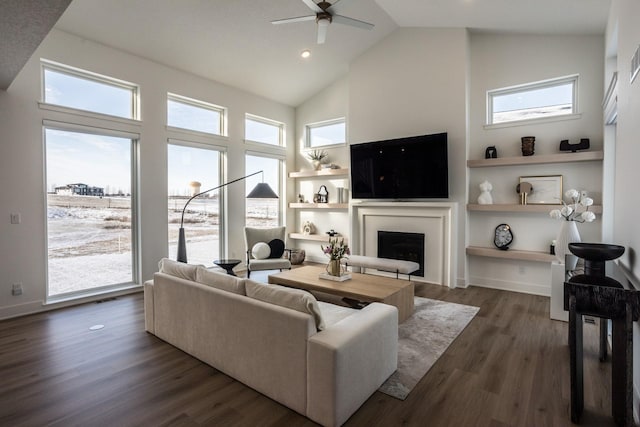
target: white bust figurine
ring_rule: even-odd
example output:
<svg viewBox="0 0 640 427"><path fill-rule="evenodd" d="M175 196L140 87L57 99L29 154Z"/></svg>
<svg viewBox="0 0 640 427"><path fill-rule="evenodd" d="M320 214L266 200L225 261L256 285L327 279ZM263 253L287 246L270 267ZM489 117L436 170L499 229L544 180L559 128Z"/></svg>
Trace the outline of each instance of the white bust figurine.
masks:
<svg viewBox="0 0 640 427"><path fill-rule="evenodd" d="M492 189L492 184L486 180L480 184L479 185L481 192L477 200L478 204L484 205L493 204L492 196L490 192Z"/></svg>

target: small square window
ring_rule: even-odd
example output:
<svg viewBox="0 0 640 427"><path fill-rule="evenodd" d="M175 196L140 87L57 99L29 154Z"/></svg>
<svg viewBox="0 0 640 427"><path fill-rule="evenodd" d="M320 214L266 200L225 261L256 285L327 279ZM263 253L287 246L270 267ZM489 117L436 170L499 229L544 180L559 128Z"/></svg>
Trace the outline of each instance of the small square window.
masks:
<svg viewBox="0 0 640 427"><path fill-rule="evenodd" d="M312 148L333 145L345 144L346 140L346 123L344 118L339 119L312 124L306 125L306 146Z"/></svg>
<svg viewBox="0 0 640 427"><path fill-rule="evenodd" d="M505 88L487 91L487 125L536 119L540 119L557 116L577 114L577 89L578 75L531 83Z"/></svg>

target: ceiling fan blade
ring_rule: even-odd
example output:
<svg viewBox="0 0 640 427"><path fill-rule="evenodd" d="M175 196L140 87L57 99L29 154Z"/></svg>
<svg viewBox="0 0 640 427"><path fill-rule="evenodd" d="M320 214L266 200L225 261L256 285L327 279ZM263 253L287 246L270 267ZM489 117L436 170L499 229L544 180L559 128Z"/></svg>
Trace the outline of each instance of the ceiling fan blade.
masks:
<svg viewBox="0 0 640 427"><path fill-rule="evenodd" d="M308 15L310 16L305 16L289 18L276 20L271 21L272 24L277 24L275 25L281 24L292 23L297 22L312 21L316 19L316 15Z"/></svg>
<svg viewBox="0 0 640 427"><path fill-rule="evenodd" d="M337 4L340 0L336 0L331 3L331 6L328 7L327 10L331 9L331 8Z"/></svg>
<svg viewBox="0 0 640 427"><path fill-rule="evenodd" d="M325 41L328 28L328 25L319 25L321 24L317 25L317 44L324 44Z"/></svg>
<svg viewBox="0 0 640 427"><path fill-rule="evenodd" d="M374 26L374 25L366 22L351 18L339 15L332 15L332 21L340 24L347 25L364 29L371 30Z"/></svg>
<svg viewBox="0 0 640 427"><path fill-rule="evenodd" d="M310 9L316 13L320 13L325 12L312 0L302 0Z"/></svg>

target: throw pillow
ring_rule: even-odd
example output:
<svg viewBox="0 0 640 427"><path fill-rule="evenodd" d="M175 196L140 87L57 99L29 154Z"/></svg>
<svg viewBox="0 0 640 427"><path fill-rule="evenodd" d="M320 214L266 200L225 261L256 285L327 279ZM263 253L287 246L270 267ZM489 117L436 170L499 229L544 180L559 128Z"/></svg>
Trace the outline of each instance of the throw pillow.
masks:
<svg viewBox="0 0 640 427"><path fill-rule="evenodd" d="M172 259L164 258L158 263L159 272L167 274L184 279L188 280L195 281L196 277L196 271L197 265L192 265L184 263L171 260Z"/></svg>
<svg viewBox="0 0 640 427"><path fill-rule="evenodd" d="M265 259L269 258L271 251L271 250L268 244L263 242L259 242L254 245L251 251L253 258L258 259Z"/></svg>
<svg viewBox="0 0 640 427"><path fill-rule="evenodd" d="M270 253L269 258L281 258L284 252L285 247L285 243L282 240L278 239L272 239L268 244L270 248Z"/></svg>
<svg viewBox="0 0 640 427"><path fill-rule="evenodd" d="M209 270L205 267L199 266L196 271L196 282L203 284L222 290L242 295L246 295L244 279L229 275L225 273Z"/></svg>
<svg viewBox="0 0 640 427"><path fill-rule="evenodd" d="M289 288L277 285L268 285L248 279L245 282L247 296L251 298L309 314L313 317L318 331L324 330L325 326L317 300L312 294L303 290Z"/></svg>

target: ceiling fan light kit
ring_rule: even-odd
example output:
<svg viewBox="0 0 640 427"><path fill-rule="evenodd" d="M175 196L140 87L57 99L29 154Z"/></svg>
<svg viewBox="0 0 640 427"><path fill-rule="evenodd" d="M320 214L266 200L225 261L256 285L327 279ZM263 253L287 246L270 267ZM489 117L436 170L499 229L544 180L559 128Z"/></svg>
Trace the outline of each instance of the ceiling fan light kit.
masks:
<svg viewBox="0 0 640 427"><path fill-rule="evenodd" d="M271 21L272 24L283 24L315 20L317 27L317 44L324 44L329 25L334 21L339 24L351 26L357 28L371 30L375 25L366 22L336 14L330 9L341 0L337 0L332 3L325 1L316 3L312 0L303 0L301 1L314 12L316 16L312 15L282 19Z"/></svg>

